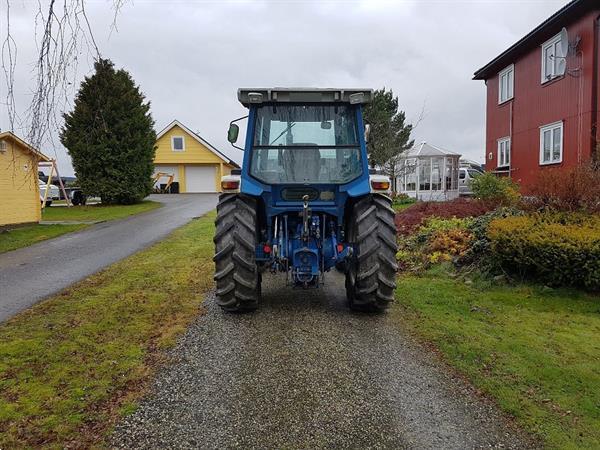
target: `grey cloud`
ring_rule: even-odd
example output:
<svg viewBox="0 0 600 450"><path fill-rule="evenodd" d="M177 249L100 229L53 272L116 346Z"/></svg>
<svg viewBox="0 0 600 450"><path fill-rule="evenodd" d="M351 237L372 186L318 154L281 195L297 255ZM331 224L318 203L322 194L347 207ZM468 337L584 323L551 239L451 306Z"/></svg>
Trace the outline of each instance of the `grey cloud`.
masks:
<svg viewBox="0 0 600 450"><path fill-rule="evenodd" d="M87 9L101 53L130 72L152 104L152 112L159 130L176 117L239 162L242 155L226 142L225 133L230 120L244 115L245 111L236 100L236 89L242 86L308 86L386 87L394 89L409 120L416 120L425 103L425 117L414 132L414 139L427 141L481 161L484 157L485 113L485 88L482 82L471 81L472 73L563 5L567 1L417 1L397 2L381 1L274 2L138 1L126 4L118 18L118 32L109 33L113 14L108 3L89 2ZM20 109L27 105L32 84L31 63L36 58L33 38L33 3L15 2L13 22L19 53L17 98ZM93 61L90 53L83 53L79 62L79 74L74 86L90 71ZM57 153L64 172L71 171L64 150L57 145ZM3 109L0 115L4 129L6 113Z"/></svg>

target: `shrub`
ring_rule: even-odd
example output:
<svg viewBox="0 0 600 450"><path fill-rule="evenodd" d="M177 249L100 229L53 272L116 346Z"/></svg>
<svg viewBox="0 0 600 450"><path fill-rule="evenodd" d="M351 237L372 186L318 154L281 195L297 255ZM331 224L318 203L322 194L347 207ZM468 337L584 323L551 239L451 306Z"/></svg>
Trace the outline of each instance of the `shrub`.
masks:
<svg viewBox="0 0 600 450"><path fill-rule="evenodd" d="M551 285L569 285L580 286L592 289L600 289L600 218L591 216L586 219L582 216L574 218L577 223L561 223L555 215L542 215L519 216L493 220L489 225L488 234L492 254L503 268Z"/></svg>
<svg viewBox="0 0 600 450"><path fill-rule="evenodd" d="M437 230L430 238L426 250L431 255L429 259L431 263L435 263L443 261L450 261L454 259L463 257L470 247L473 238L471 233L467 229L454 228L449 230Z"/></svg>
<svg viewBox="0 0 600 450"><path fill-rule="evenodd" d="M474 179L471 186L475 197L482 200L496 204L508 206L517 204L520 199L519 188L510 178L497 176L487 171L486 173Z"/></svg>
<svg viewBox="0 0 600 450"><path fill-rule="evenodd" d="M552 168L541 171L535 183L530 190L533 197L531 201L532 205L537 208L547 208L560 211L573 211L582 210L590 212L600 212L600 166L589 164L571 168Z"/></svg>
<svg viewBox="0 0 600 450"><path fill-rule="evenodd" d="M467 229L471 219L465 218L459 218L453 217L448 219L436 217L431 217L426 219L424 223L417 231L414 236L414 239L418 242L423 243L427 242L432 235L457 229Z"/></svg>
<svg viewBox="0 0 600 450"><path fill-rule="evenodd" d="M396 223L399 235L409 235L417 230L427 219L432 217L447 218L457 217L455 218L477 217L495 208L493 205L479 200L459 198L455 200L447 202L418 202L396 215Z"/></svg>
<svg viewBox="0 0 600 450"><path fill-rule="evenodd" d="M445 261L451 261L462 256L468 250L472 236L467 229L470 219L460 219L456 218L444 219L433 217L427 220L415 233L399 242L400 248L397 257L401 270L418 269L424 266Z"/></svg>
<svg viewBox="0 0 600 450"><path fill-rule="evenodd" d="M396 210L401 210L405 208L409 205L411 205L416 202L416 200L403 193L399 193L401 194L392 194L392 208Z"/></svg>
<svg viewBox="0 0 600 450"><path fill-rule="evenodd" d="M490 242L488 236L488 228L490 223L496 219L522 215L523 211L510 207L500 207L483 215L473 218L468 225L468 229L473 237L470 247L460 260L460 264L463 265L477 262L480 263L480 267L493 265L490 259Z"/></svg>

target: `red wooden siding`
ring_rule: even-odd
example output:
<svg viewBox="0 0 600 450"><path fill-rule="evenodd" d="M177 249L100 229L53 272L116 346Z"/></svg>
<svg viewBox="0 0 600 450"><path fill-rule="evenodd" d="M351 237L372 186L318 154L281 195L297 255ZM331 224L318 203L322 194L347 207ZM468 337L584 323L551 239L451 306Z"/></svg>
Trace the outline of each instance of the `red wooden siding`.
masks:
<svg viewBox="0 0 600 450"><path fill-rule="evenodd" d="M559 30L548 30L548 36L540 36L539 45L513 62L514 66L514 98L500 105L498 103L498 74L486 80L487 89L486 132L486 169L495 170L497 166L497 140L511 135L511 177L523 186L524 190L536 179L538 173L548 167L569 167L590 159L593 151L594 139L592 135L594 111L598 110L597 99L600 95L594 95L594 72L598 70L597 66L599 58L594 58L594 52L599 52L596 43L595 23L600 13L600 9L591 12L571 23L562 24L567 28L570 42L580 35L581 40L578 47L576 56L570 56L567 60L567 72L581 66L580 74L575 76L567 74L557 79L541 84L542 57L541 46L546 40L557 34ZM540 142L540 127L557 121L563 121L563 163L541 166L539 162ZM488 159L491 151L492 159Z"/></svg>

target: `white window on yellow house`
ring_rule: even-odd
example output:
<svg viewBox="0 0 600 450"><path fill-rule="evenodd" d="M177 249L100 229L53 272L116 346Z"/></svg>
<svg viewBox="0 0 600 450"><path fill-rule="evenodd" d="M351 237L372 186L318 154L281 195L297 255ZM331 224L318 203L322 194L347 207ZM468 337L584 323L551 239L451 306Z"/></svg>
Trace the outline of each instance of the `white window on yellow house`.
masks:
<svg viewBox="0 0 600 450"><path fill-rule="evenodd" d="M172 135L171 140L172 151L176 151L178 152L185 151L185 143L184 136L173 136Z"/></svg>

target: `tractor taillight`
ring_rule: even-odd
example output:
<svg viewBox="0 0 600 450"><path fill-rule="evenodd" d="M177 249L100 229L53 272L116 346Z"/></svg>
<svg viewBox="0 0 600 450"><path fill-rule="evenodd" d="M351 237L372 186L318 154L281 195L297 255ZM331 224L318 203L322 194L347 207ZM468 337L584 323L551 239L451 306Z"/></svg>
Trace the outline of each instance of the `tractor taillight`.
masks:
<svg viewBox="0 0 600 450"><path fill-rule="evenodd" d="M239 180L224 180L221 182L221 186L223 190L236 190L239 188L239 184L240 184Z"/></svg>
<svg viewBox="0 0 600 450"><path fill-rule="evenodd" d="M388 190L390 186L390 182L388 181L371 181L371 185L374 190Z"/></svg>
<svg viewBox="0 0 600 450"><path fill-rule="evenodd" d="M270 254L272 249L271 248L268 244L265 244L263 248L263 252L266 254Z"/></svg>

